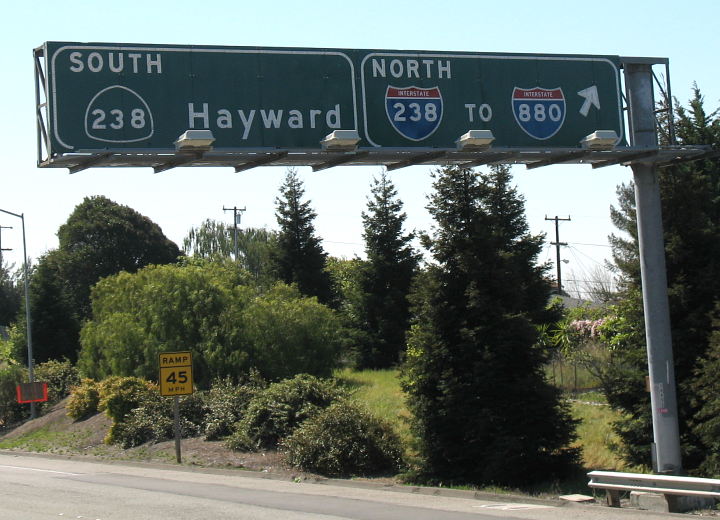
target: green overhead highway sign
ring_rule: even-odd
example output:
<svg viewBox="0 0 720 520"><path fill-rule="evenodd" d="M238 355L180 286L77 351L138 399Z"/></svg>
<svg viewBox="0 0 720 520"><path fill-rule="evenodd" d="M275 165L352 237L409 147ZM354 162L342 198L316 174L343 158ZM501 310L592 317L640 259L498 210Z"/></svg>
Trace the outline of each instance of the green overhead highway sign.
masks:
<svg viewBox="0 0 720 520"><path fill-rule="evenodd" d="M441 148L452 147L459 136L471 129L490 129L495 137L494 146L519 147L574 147L586 136L596 130L614 130L618 136L623 136L623 127L618 64L613 58L417 53L368 52L362 60L361 76L364 137L371 146L394 147L428 146Z"/></svg>
<svg viewBox="0 0 720 520"><path fill-rule="evenodd" d="M455 149L457 138L471 130L492 130L495 147L536 148L577 147L581 139L597 130L613 130L624 145L624 129L620 90L620 58L611 56L570 56L353 50L181 46L47 42L44 47L45 67L44 87L47 94L47 140L49 157L79 152L172 150L176 139L187 130L210 130L215 138L214 150L271 149L308 151L321 149L320 140L335 130L356 130L360 138L359 149L377 150Z"/></svg>

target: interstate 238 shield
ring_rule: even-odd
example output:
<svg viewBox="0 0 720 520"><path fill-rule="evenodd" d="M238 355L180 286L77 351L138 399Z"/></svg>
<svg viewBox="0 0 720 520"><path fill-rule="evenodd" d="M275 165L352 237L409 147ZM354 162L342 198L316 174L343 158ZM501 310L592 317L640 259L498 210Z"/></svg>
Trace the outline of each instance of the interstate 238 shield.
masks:
<svg viewBox="0 0 720 520"><path fill-rule="evenodd" d="M413 86L405 87L387 86L385 98L387 116L394 129L407 139L414 141L422 141L434 133L439 126L442 119L443 109L443 102L439 87L421 88Z"/></svg>
<svg viewBox="0 0 720 520"><path fill-rule="evenodd" d="M566 112L566 105L564 96L561 88L547 89L538 87L530 89L515 87L512 94L512 104L513 112L516 122L525 133L537 140L545 140L550 138L558 132L564 123Z"/></svg>

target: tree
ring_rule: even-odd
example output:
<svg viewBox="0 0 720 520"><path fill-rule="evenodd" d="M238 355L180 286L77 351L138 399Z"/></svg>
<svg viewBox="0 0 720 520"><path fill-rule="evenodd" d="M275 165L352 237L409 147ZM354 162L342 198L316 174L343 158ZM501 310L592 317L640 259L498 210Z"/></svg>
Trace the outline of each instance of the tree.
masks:
<svg viewBox="0 0 720 520"><path fill-rule="evenodd" d="M413 427L419 438L423 474L430 480L479 484L523 485L564 476L572 467L578 453L567 446L574 438L574 423L558 391L547 382L542 369L549 354L538 346L537 326L545 320L545 310L551 289L546 278L547 264L536 265L544 236L530 234L524 214L524 201L511 185L509 167L498 167L478 176L472 169L453 166L436 171L434 189L428 208L437 223L432 235L423 238L435 261L420 279L413 296L414 312L404 370L404 386L414 418Z"/></svg>
<svg viewBox="0 0 720 520"><path fill-rule="evenodd" d="M333 293L329 274L325 271L327 255L322 247L320 238L316 236L313 221L316 216L310 205L310 201L303 201L304 190L302 181L294 169L289 169L280 190L281 196L276 198L276 217L280 228L277 239L277 249L271 253L276 272L280 279L288 284L296 284L302 294L316 296L321 303L332 303Z"/></svg>
<svg viewBox="0 0 720 520"><path fill-rule="evenodd" d="M364 289L368 261L358 258L349 259L329 257L326 269L330 276L336 296L336 310L342 324L341 340L342 344L341 349L345 364L356 367L362 365L359 361L362 353L369 351L371 343L371 339L366 320L366 296Z"/></svg>
<svg viewBox="0 0 720 520"><path fill-rule="evenodd" d="M702 443L705 455L698 469L698 473L709 478L720 478L720 379L718 375L720 371L720 300L715 310L707 353L696 370L696 378L692 385L694 393L694 404L698 411L693 417L691 427L693 432Z"/></svg>
<svg viewBox="0 0 720 520"><path fill-rule="evenodd" d="M41 257L30 281L30 296L33 327L33 352L37 362L66 357L72 361L76 360L79 347L78 336L82 322L90 317L90 292L93 285L102 278L123 271L131 273L146 265L176 262L180 252L176 245L163 234L159 226L129 207L120 205L102 196L86 197L75 209L58 231L59 247Z"/></svg>
<svg viewBox="0 0 720 520"><path fill-rule="evenodd" d="M223 259L232 257L233 253L233 239L230 235L231 231L225 223L210 219L206 219L200 226L191 228L186 236L183 240L183 250L186 255L201 258L212 259L219 258Z"/></svg>
<svg viewBox="0 0 720 520"><path fill-rule="evenodd" d="M183 249L186 255L211 259L232 258L234 254L234 231L232 227L220 222L208 218L198 227L191 228L183 241ZM272 250L276 247L277 233L263 228L246 228L237 230L238 252L238 263L257 278L269 277L272 271L270 258Z"/></svg>
<svg viewBox="0 0 720 520"><path fill-rule="evenodd" d="M694 383L699 361L707 356L711 326L710 315L720 290L720 161L716 158L659 169L658 174L662 206L671 326L678 397L678 412L684 467L691 470L702 465L707 452L702 440L690 426L698 412L697 388ZM615 425L624 445L626 458L632 463L650 465L652 432L649 396L645 389L647 362L645 350L640 272L635 215L635 203L632 185L623 185L618 188L619 204L611 213L614 224L627 235L611 237L614 261L623 285L623 301L618 307L622 330L618 337L623 338L608 367L608 378L615 382L607 391L608 402L623 413L623 418ZM717 148L720 144L720 119L717 112L706 113L700 91L696 87L688 110L676 104L674 116L680 145L710 144Z"/></svg>
<svg viewBox="0 0 720 520"><path fill-rule="evenodd" d="M30 278L30 292L33 346L33 357L37 363L43 363L51 359L59 360L65 358L73 361L77 360L78 340L82 318L69 290L63 267L67 259L67 254L60 250L53 250L40 257L37 266L33 271ZM25 331L26 319L24 313L19 316L18 322ZM26 347L24 343L21 351L26 358Z"/></svg>
<svg viewBox="0 0 720 520"><path fill-rule="evenodd" d="M21 307L21 298L22 290L21 285L22 279L19 271L12 272L12 267L3 262L0 266L0 326L7 326L14 322Z"/></svg>
<svg viewBox="0 0 720 520"><path fill-rule="evenodd" d="M365 247L368 261L364 279L365 307L365 321L370 337L370 341L360 355L359 363L362 368L386 368L397 364L405 346L410 317L408 296L419 258L410 244L414 237L412 233L404 235L402 229L407 215L402 212L402 203L397 197L397 191L384 170L379 177L373 179L372 197L368 198L367 211L362 213Z"/></svg>
<svg viewBox="0 0 720 520"><path fill-rule="evenodd" d="M71 298L81 317L85 318L90 316L90 289L101 278L123 271L132 273L149 264L164 264L176 262L180 254L178 247L163 234L159 226L130 207L120 205L102 196L87 197L74 210L66 222L58 229L59 249L68 256L61 266Z"/></svg>
<svg viewBox="0 0 720 520"><path fill-rule="evenodd" d="M192 350L194 379L199 388L207 388L212 379L226 377L237 378L255 368L267 380L277 380L302 372L320 376L329 375L337 360L337 319L332 311L314 299L301 296L297 289L280 283L266 290L253 286L248 274L234 263L191 259L180 265L148 266L133 274L125 272L102 279L92 291L93 319L85 324L81 333L82 348L78 364L84 376L100 379L111 375L140 377L155 380L158 372L158 354L165 351Z"/></svg>

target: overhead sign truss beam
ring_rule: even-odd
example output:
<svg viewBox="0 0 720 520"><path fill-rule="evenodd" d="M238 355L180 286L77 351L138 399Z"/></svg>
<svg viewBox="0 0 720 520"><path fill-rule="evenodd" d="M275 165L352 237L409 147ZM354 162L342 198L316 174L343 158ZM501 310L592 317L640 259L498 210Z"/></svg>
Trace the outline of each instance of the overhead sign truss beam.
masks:
<svg viewBox="0 0 720 520"><path fill-rule="evenodd" d="M179 166L188 165L203 158L204 152L181 152L168 161L162 164L153 167L154 173L160 173Z"/></svg>
<svg viewBox="0 0 720 520"><path fill-rule="evenodd" d="M312 170L315 172L321 171L329 168L352 162L364 157L368 156L370 152L366 151L361 152L355 152L349 153L344 156L336 157L325 162L312 166Z"/></svg>
<svg viewBox="0 0 720 520"><path fill-rule="evenodd" d="M434 152L429 152L417 155L414 156L405 160L387 165L387 171L391 171L410 166L428 163L436 164L439 159L446 157L448 152L440 151L436 151Z"/></svg>
<svg viewBox="0 0 720 520"><path fill-rule="evenodd" d="M589 156L591 152L587 150L583 150L581 151L575 151L562 155L555 155L554 157L531 163L526 165L527 169L533 169L545 166L567 162L574 162L581 161L582 158Z"/></svg>
<svg viewBox="0 0 720 520"><path fill-rule="evenodd" d="M235 172L237 173L251 169L260 166L267 165L271 165L275 162L287 156L288 152L286 151L276 153L270 153L256 159L246 161L242 163L235 166Z"/></svg>
<svg viewBox="0 0 720 520"><path fill-rule="evenodd" d="M621 156L616 157L603 161L592 164L592 168L595 169L615 165L622 164L627 166L644 159L657 157L659 153L659 149L651 149L653 150L637 151Z"/></svg>
<svg viewBox="0 0 720 520"><path fill-rule="evenodd" d="M629 165L635 162L666 165L715 157L717 153L707 146L677 146L648 149L628 147L611 150L595 151L563 148L549 151L545 149L520 149L494 148L480 151L442 150L421 150L413 152L399 152L395 150L363 149L353 153L326 151L308 152L292 150L215 150L190 156L170 149L161 151L145 150L114 150L101 153L87 152L62 155L49 160L41 166L56 168L69 168L73 173L92 167L148 167L160 172L176 167L227 167L239 172L260 166L276 166L289 167L310 166L319 171L337 165L356 166L382 165L392 170L414 165L446 165L453 164L470 167L492 164L526 165L531 169L557 164L589 164L596 168L620 164Z"/></svg>

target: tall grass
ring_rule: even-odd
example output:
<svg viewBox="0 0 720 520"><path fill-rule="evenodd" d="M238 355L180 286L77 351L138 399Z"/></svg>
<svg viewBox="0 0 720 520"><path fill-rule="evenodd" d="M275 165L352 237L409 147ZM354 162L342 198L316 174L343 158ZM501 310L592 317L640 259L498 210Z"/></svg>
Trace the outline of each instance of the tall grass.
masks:
<svg viewBox="0 0 720 520"><path fill-rule="evenodd" d="M590 470L601 470L620 471L629 469L623 461L611 447L620 443L619 439L612 429L612 423L618 419L619 415L609 407L603 395L598 392L585 392L570 400L572 416L580 421L577 431L578 437L574 445L582 448L582 462L585 469Z"/></svg>
<svg viewBox="0 0 720 520"><path fill-rule="evenodd" d="M414 445L409 423L410 415L405 403L405 395L401 389L398 370L366 370L358 371L346 368L335 372L334 376L344 385L351 389L355 399L362 403L376 416L386 421L392 425L406 447Z"/></svg>
<svg viewBox="0 0 720 520"><path fill-rule="evenodd" d="M582 449L582 466L588 470L630 470L610 447L619 442L611 427L612 423L619 418L618 414L609 407L600 392L585 392L572 395L574 378L564 380L570 385L564 385L571 405L571 412L574 418L579 419L578 438L574 445ZM347 368L334 373L337 379L352 390L355 398L366 405L372 413L392 424L406 447L406 451L410 454L415 443L409 427L410 414L405 404L405 397L400 386L397 370L374 370L355 371ZM565 365L566 375L574 372ZM578 379L590 383L590 378L586 375L587 379Z"/></svg>

